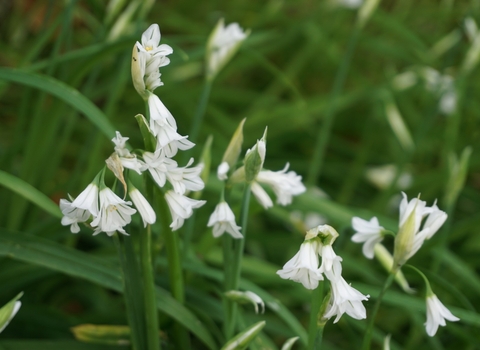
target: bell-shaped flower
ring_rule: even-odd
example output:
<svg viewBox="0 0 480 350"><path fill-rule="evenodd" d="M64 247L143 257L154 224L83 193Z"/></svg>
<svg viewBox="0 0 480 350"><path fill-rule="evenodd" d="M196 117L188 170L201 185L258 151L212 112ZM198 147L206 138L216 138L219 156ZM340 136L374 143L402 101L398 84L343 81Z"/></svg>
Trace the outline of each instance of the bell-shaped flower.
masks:
<svg viewBox="0 0 480 350"><path fill-rule="evenodd" d="M221 201L216 207L214 211L211 215L208 222L207 227L213 227L213 236L217 238L225 232L229 233L233 238L241 239L243 236L240 232L241 227L236 225L234 213L229 206L225 201Z"/></svg>
<svg viewBox="0 0 480 350"><path fill-rule="evenodd" d="M437 331L439 326L445 326L446 324L445 320L452 321L452 322L459 321L459 318L455 316L443 305L435 294L431 293L426 299L427 319L425 324L427 333L431 338L435 335Z"/></svg>
<svg viewBox="0 0 480 350"><path fill-rule="evenodd" d="M351 241L358 243L364 243L362 249L363 253L367 258L372 259L374 256L374 249L377 243L380 243L383 239L382 233L385 229L381 226L380 226L377 218L373 217L370 221L364 220L358 217L352 217L352 226L356 233L352 236Z"/></svg>
<svg viewBox="0 0 480 350"><path fill-rule="evenodd" d="M273 203L267 192L263 189L261 185L256 182L252 182L251 185L251 190L258 202L266 209L267 209L273 206Z"/></svg>
<svg viewBox="0 0 480 350"><path fill-rule="evenodd" d="M149 224L155 223L156 219L156 215L152 207L140 191L131 184L129 186L129 195L141 216L145 228Z"/></svg>
<svg viewBox="0 0 480 350"><path fill-rule="evenodd" d="M223 19L220 19L211 35L207 44L207 79L212 80L218 73L234 55L242 42L246 39L249 33L242 30L238 23L232 23L225 27Z"/></svg>
<svg viewBox="0 0 480 350"><path fill-rule="evenodd" d="M165 198L170 210L172 218L172 223L170 226L172 229L174 231L182 227L186 218L187 220L193 213L193 209L198 208L205 204L206 201L202 200L195 200L179 194L172 190L168 190L165 195Z"/></svg>
<svg viewBox="0 0 480 350"><path fill-rule="evenodd" d="M319 269L319 260L317 251L318 249L318 244L317 240L306 240L300 247L299 252L284 265L282 269L277 271L277 274L284 279L289 279L302 284L306 289L315 289L318 285L319 281L324 279Z"/></svg>
<svg viewBox="0 0 480 350"><path fill-rule="evenodd" d="M182 136L176 132L176 130L168 124L160 127L158 124L155 124L153 129L151 129L153 134L157 137L157 148L161 148L167 157L171 158L177 154L178 149L183 150L187 150L195 146L195 144L187 139L188 136Z"/></svg>
<svg viewBox="0 0 480 350"><path fill-rule="evenodd" d="M341 276L338 279L330 280L331 284L331 296L326 310L323 316L324 319L329 319L334 316L336 316L334 323L338 322L338 321L345 312L351 317L357 319L366 319L366 310L362 302L363 301L368 300L369 296L366 296L351 286Z"/></svg>
<svg viewBox="0 0 480 350"><path fill-rule="evenodd" d="M200 176L203 166L199 165L192 167L188 167L194 162L192 157L185 167L179 167L173 168L168 171L166 175L168 180L172 185L176 193L183 195L187 190L192 191L198 191L202 190L205 186L203 181Z"/></svg>
<svg viewBox="0 0 480 350"><path fill-rule="evenodd" d="M223 162L218 166L217 171L217 175L218 179L223 181L226 180L227 180L228 176L227 174L230 169L230 167L228 163L227 162Z"/></svg>
<svg viewBox="0 0 480 350"><path fill-rule="evenodd" d="M162 127L166 124L170 126L175 130L177 130L177 126L176 121L174 117L161 101L158 96L154 94L150 94L148 98L148 103L150 118L150 129L154 131L154 135L158 135L158 128Z"/></svg>
<svg viewBox="0 0 480 350"><path fill-rule="evenodd" d="M85 190L81 192L71 204L73 207L81 209L88 210L92 215L97 216L98 214L99 189L97 183L95 181L89 184Z"/></svg>
<svg viewBox="0 0 480 350"><path fill-rule="evenodd" d="M256 178L256 181L270 186L277 197L277 203L283 206L291 204L293 196L303 193L306 189L301 181L302 177L298 175L293 171L287 172L289 166L288 162L284 169L276 172L268 170L263 170L259 172Z"/></svg>
<svg viewBox="0 0 480 350"><path fill-rule="evenodd" d="M131 216L137 211L129 206L133 203L125 201L119 197L109 188L105 187L99 192L100 202L100 210L98 216L91 222L91 226L96 228L93 234L94 235L104 232L111 237L116 231L128 235L123 227L131 222Z"/></svg>
<svg viewBox="0 0 480 350"><path fill-rule="evenodd" d="M61 224L64 226L69 226L70 224L70 229L72 233L78 233L80 230L79 223L85 222L89 219L91 215L90 211L73 206L71 202L65 199L60 199L60 209L63 215L64 215L61 220Z"/></svg>

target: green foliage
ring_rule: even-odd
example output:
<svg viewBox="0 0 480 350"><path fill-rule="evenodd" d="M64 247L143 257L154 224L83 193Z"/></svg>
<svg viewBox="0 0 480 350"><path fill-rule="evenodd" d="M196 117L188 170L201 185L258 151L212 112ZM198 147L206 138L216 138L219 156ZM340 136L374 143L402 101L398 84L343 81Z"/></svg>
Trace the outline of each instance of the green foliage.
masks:
<svg viewBox="0 0 480 350"><path fill-rule="evenodd" d="M83 324L126 325L126 310L120 294L123 289L114 243L108 236L92 236L86 228L74 236L59 221L58 199L80 194L112 152L115 129L128 136L132 148L142 148L144 137L137 131L136 115L143 112L144 104L131 84L130 65L132 47L150 23L159 23L163 42L174 47L170 65L161 69L163 85L155 91L176 118L180 134L189 134L204 82L204 50L210 32L220 17L252 30L248 38L212 83L209 102L190 155L198 159L209 134L213 136L210 173L214 175L235 130L244 117L243 145L253 145L268 125L268 142L264 168L279 171L289 161L291 169L306 178L311 171L313 150L330 109L333 113L315 185L285 208L276 206L266 211L252 199L239 289L257 293L267 305L265 315L256 315L250 305L240 306L235 334L265 319L266 325L249 347L279 349L290 337L301 337L292 349L306 346L308 335L310 292L294 282L282 280L274 273L298 251L305 229L302 219L311 213L318 214L341 233L333 248L343 259L343 272L347 282L372 298L365 304L369 313L388 273L375 261L364 258L360 246L351 242L350 217L377 218L386 229L397 232L399 192L404 189L411 199L419 194L430 204L438 197L438 206L449 214L447 223L409 262L423 270L437 295L461 321L440 328L435 338L429 338L424 332L425 310L422 281L408 269L403 272L417 294L407 295L395 283L386 294L373 331L374 346L379 347L386 334L392 334L391 349L470 349L479 344L477 306L480 302L479 254L480 186L479 70L470 50L475 40L469 37L464 20L470 16L480 27L480 6L475 1L383 1L359 33L343 88L332 102L332 87L355 26L356 10L333 5L334 1L255 1L205 2L179 1L129 6L128 2L91 0L55 2L15 2L10 9L0 4L0 250L0 306L23 290L22 308L0 336L0 349L116 349L121 347L76 342L69 328ZM152 226L156 296L163 348L172 348L175 334L188 334L193 349L219 349L229 341L222 333L223 265L220 240L214 240L206 223L221 194L220 182L211 175L202 196L208 202L177 234L180 248L186 295L184 305L171 296L164 237L158 225ZM337 324L327 323L323 340L325 349L358 349L367 323L343 316ZM446 114L441 103L448 103L441 86L432 86L425 74L426 66L451 77L457 107ZM393 164L392 178L386 182L372 181L371 169ZM241 195L232 191L232 208L238 217ZM411 175L412 182L402 182L403 174ZM401 136L402 129L408 136L408 148ZM389 249L394 241L388 236L384 242ZM131 223L132 230L142 227L140 222Z"/></svg>

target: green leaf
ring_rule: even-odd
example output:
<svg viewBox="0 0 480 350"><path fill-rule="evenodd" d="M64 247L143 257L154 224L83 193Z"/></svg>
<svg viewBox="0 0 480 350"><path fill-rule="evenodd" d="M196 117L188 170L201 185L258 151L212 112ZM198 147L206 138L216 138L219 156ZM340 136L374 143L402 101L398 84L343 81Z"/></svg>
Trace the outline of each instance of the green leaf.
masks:
<svg viewBox="0 0 480 350"><path fill-rule="evenodd" d="M253 341L260 331L262 330L266 323L265 321L261 321L256 323L235 336L225 344L222 348L222 350L242 350L247 348L249 344Z"/></svg>
<svg viewBox="0 0 480 350"><path fill-rule="evenodd" d="M28 183L21 179L17 177L6 172L0 170L0 184L22 196L26 199L30 201L49 213L56 217L61 218L62 214L58 206L51 199Z"/></svg>
<svg viewBox="0 0 480 350"><path fill-rule="evenodd" d="M16 260L48 268L71 276L85 279L99 285L119 292L123 292L121 277L119 268L108 261L58 244L48 240L18 232L14 233L5 229L0 229L0 256L9 257ZM173 318L194 334L211 349L217 348L209 332L196 316L172 297L169 292L156 286L156 299L158 309Z"/></svg>
<svg viewBox="0 0 480 350"><path fill-rule="evenodd" d="M104 350L127 349L124 347L103 345L87 344L75 341L69 340L60 340L56 341L46 340L5 340L0 342L0 350L30 350L34 349L49 350L66 350L64 349L73 350Z"/></svg>
<svg viewBox="0 0 480 350"><path fill-rule="evenodd" d="M18 83L36 88L55 96L62 100L85 115L108 139L112 138L115 134L115 129L101 110L77 90L62 82L51 77L25 71L24 70L0 67L0 79Z"/></svg>

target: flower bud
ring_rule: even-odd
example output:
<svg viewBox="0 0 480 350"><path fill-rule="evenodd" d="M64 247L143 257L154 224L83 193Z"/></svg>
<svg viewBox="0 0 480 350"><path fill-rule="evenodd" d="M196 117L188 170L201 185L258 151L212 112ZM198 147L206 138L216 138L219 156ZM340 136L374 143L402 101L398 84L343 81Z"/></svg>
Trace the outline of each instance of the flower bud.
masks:
<svg viewBox="0 0 480 350"><path fill-rule="evenodd" d="M226 343L220 350L229 350L246 349L248 346L254 339L258 334L264 327L266 323L265 321L261 321L251 326L235 336Z"/></svg>

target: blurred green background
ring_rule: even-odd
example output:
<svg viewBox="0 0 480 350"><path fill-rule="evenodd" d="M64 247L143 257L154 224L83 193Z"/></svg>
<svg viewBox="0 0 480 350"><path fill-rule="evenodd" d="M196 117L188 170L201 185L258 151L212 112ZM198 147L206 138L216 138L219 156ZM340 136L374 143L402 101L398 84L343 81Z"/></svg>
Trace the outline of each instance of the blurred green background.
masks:
<svg viewBox="0 0 480 350"><path fill-rule="evenodd" d="M376 215L385 227L396 230L400 190L438 205L450 215L442 230L411 261L427 274L437 295L462 320L439 330L435 338L426 337L422 282L412 271L404 271L417 295L409 296L393 285L379 313L375 338L379 347L385 334L391 333L393 349L475 349L480 341L478 334L480 298L480 234L480 157L480 75L478 67L480 52L480 1L383 1L358 36L343 88L335 99L330 93L354 32L357 10L335 1L161 1L49 1L5 0L0 2L0 170L25 181L56 202L68 194L78 195L95 176L113 150L110 138L82 112L82 104L66 103L77 91L95 104L136 149L143 144L134 116L145 109L130 81L131 48L151 22L160 24L162 42L172 46L171 64L161 69L163 85L155 91L177 120L179 134L187 135L202 91L205 43L219 17L251 30L251 34L215 81L196 147L188 154L198 158L206 138L213 134L212 175L238 123L246 117L244 151L253 145L268 125L266 169L281 170L286 162L307 181L316 142L324 129L327 110L335 106L319 176L308 181L312 187L287 208L274 207L266 212L252 200L243 277L285 305L306 326L308 322L309 292L293 282L281 280L274 272L295 254L302 241L304 226L299 220L312 213L320 215L322 221L336 227L341 234L333 248L344 260L344 276L353 286L373 297L366 305L369 311L387 274L376 261L368 261L361 253L361 247L351 242L350 218L355 215L368 219ZM33 348L6 339L73 340L69 327L81 324L126 324L122 295L101 286L19 259L3 250L0 260L0 306L23 290L23 308L0 336L0 349ZM186 260L187 307L204 322L218 345L223 344L219 327L222 317L220 296L221 245L206 227L207 219L218 201L220 182L212 176L201 198L209 202L196 213L192 253ZM31 234L116 263L115 249L107 235L92 237L86 229L74 237L55 217L15 192L0 186L0 235ZM245 324L266 318L265 334L252 346L259 349L280 347L284 340L297 334L290 324L273 312L271 305L265 315L254 315L252 308L244 307ZM326 325L324 349L357 349L366 324L343 316L339 323ZM156 244L158 284L168 289L161 236ZM162 314L161 327L168 334L173 320ZM206 345L192 337L192 348L202 348Z"/></svg>

